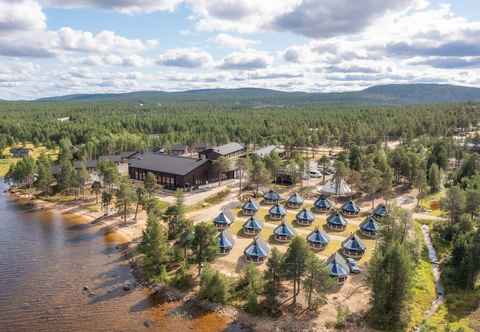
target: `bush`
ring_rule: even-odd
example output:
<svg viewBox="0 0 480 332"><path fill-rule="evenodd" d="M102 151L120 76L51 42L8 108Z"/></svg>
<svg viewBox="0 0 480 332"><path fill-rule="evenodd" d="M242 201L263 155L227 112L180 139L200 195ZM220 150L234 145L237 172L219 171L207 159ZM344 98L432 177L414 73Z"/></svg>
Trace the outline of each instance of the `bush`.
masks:
<svg viewBox="0 0 480 332"><path fill-rule="evenodd" d="M346 326L347 319L350 314L350 310L347 307L339 305L338 307L337 305L337 313L335 325L335 328L340 329L345 328Z"/></svg>
<svg viewBox="0 0 480 332"><path fill-rule="evenodd" d="M188 290L193 288L194 284L194 279L192 274L188 271L188 267L186 265L182 265L182 267L176 272L175 277L173 281L173 286L181 290Z"/></svg>
<svg viewBox="0 0 480 332"><path fill-rule="evenodd" d="M224 275L222 275L219 271L214 272L208 267L203 270L201 277L199 296L201 299L205 299L209 301L221 304L225 304L228 300L230 291L229 289L229 285Z"/></svg>

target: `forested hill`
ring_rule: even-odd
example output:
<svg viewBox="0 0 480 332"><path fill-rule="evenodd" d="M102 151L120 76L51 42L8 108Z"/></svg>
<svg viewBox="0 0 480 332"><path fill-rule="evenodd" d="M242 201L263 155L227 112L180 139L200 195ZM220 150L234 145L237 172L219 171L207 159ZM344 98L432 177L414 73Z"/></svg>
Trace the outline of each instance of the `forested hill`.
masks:
<svg viewBox="0 0 480 332"><path fill-rule="evenodd" d="M106 102L119 101L135 103L205 103L238 104L255 106L270 105L286 105L320 103L329 104L341 103L346 104L381 104L386 105L415 104L447 103L473 101L480 101L480 88L475 88L449 85L427 84L396 84L392 85L374 86L361 91L336 93L321 93L287 92L265 89L250 88L232 89L210 89L176 92L148 91L114 94L82 94L45 98L37 100L44 102L68 101L75 102Z"/></svg>

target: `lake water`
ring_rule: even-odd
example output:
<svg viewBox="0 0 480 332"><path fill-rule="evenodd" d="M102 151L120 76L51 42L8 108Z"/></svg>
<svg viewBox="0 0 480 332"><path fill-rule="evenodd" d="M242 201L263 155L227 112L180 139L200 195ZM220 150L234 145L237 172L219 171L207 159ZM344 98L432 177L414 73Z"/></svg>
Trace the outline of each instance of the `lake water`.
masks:
<svg viewBox="0 0 480 332"><path fill-rule="evenodd" d="M93 225L78 217L62 215L46 211L37 211L31 206L17 201L4 192L7 186L0 182L0 332L43 331L147 331L189 331L212 332L229 330L228 326L220 316L212 313L204 313L185 319L169 314L175 305L156 303L145 289L138 288L127 292L122 289L126 281L134 281L127 263L116 248L121 239L114 235L106 233L102 226ZM88 287L88 291L83 290L84 285Z"/></svg>

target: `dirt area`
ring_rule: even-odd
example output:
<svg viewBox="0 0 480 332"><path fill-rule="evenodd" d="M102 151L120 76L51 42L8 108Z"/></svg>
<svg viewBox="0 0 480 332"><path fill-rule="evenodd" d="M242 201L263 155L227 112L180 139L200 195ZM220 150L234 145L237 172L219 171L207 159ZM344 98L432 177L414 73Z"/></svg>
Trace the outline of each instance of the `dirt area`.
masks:
<svg viewBox="0 0 480 332"><path fill-rule="evenodd" d="M357 317L362 317L368 309L369 291L365 281L366 274L364 272L359 275L351 275L343 285L327 296L327 302L319 310L317 315L311 317L309 313L293 314L288 314L276 320L263 317L252 317L242 312L237 312L235 319L246 322L254 327L254 331L275 331L290 326L294 330L329 331L335 322L337 315L337 306L347 307L349 312ZM243 254L244 249L251 243L253 237L244 235L241 229L244 222L247 218L240 213L237 184L233 181L205 191L185 195L185 203L192 206L229 187L231 191L221 203L190 212L188 216L196 223L204 221L211 222L223 208L231 210L236 219L230 229L235 241L235 245L233 249L228 255L220 256L212 263L213 267L230 276L238 276L243 270L246 264ZM101 223L125 239L125 242L140 240L146 221L146 212L140 212L135 223L132 215L126 225L119 217L103 217L103 212L94 210L95 202L94 198L90 197L85 201L59 204L42 201L34 201L40 209L53 209L61 213L77 215L88 218L94 222ZM358 217L348 219L348 225L346 230L341 232L332 232L324 228L329 235L331 241L326 249L316 254L321 258L325 259L341 248L341 242L351 234L358 231L358 227L371 210L372 206L369 200L357 200L362 212ZM280 244L271 238L274 229L280 222L270 221L267 216L270 205L261 205L259 211L256 216L265 224L260 236L272 246L284 253L287 249L289 244ZM298 235L305 237L317 226L324 227L328 215L322 214L315 214L315 222L310 226L299 226L294 222L295 216L299 209L287 209L286 221L294 228ZM416 207L416 191L398 192L395 201L400 207L412 210ZM375 247L375 240L361 237L368 249L365 255L359 262L359 266L365 271ZM297 188L291 188L281 192L283 198L287 199ZM315 186L319 184L320 179L312 179L309 183L305 182L304 186ZM427 219L428 213L415 213L414 218ZM314 201L307 199L303 207L312 208ZM266 269L266 264L260 264L257 269L262 270ZM370 330L356 327L355 331L368 331ZM384 202L380 199L376 199L375 205ZM166 197L162 195L160 199L167 202ZM341 203L333 202L338 209Z"/></svg>

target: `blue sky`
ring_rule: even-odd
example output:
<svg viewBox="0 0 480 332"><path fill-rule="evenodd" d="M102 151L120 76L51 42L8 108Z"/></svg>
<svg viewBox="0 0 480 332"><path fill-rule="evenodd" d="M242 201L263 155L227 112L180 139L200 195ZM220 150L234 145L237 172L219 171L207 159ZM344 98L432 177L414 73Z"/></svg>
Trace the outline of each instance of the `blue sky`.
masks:
<svg viewBox="0 0 480 332"><path fill-rule="evenodd" d="M32 99L45 96L79 93L122 92L149 89L172 91L205 88L260 87L291 91L342 91L359 90L374 85L397 83L446 83L480 87L480 2L476 0L230 0L73 0L0 0L0 99Z"/></svg>

